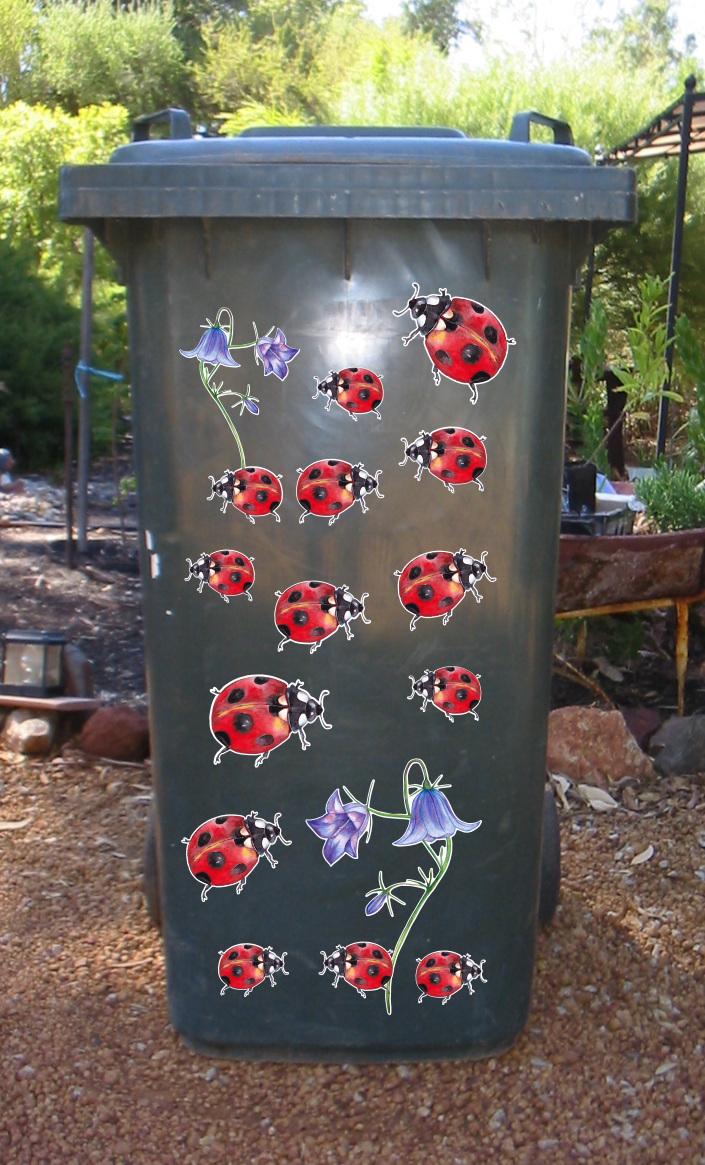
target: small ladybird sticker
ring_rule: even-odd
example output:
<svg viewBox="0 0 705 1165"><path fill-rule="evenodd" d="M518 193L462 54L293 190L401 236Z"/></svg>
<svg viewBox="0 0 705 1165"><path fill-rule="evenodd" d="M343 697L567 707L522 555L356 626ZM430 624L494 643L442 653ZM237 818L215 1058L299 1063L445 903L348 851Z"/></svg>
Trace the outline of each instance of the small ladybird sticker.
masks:
<svg viewBox="0 0 705 1165"><path fill-rule="evenodd" d="M491 582L497 581L488 572L485 562L487 551L482 553L480 560L476 560L461 548L458 552L432 551L420 555L410 561L402 570L394 573L399 579L398 590L400 602L412 615L410 630L414 630L418 618L443 617L443 625L447 624L455 608L470 590L479 604L483 597L476 589L477 583L484 578Z"/></svg>
<svg viewBox="0 0 705 1165"><path fill-rule="evenodd" d="M468 714L478 721L476 709L481 700L480 676L474 674L467 669L453 665L433 670L429 669L417 680L410 676L412 683L412 693L407 699L412 700L418 695L423 699L422 709L425 713L427 704L430 700L453 724L454 716Z"/></svg>
<svg viewBox="0 0 705 1165"><path fill-rule="evenodd" d="M480 437L468 430L456 426L435 430L432 434L422 430L416 440L412 444L401 438L405 448L404 460L399 464L403 467L408 459L416 463L418 468L415 478L420 481L424 467L443 484L450 493L454 493L454 486L475 483L481 492L485 488L479 479L487 466L487 455L484 442L486 438Z"/></svg>
<svg viewBox="0 0 705 1165"><path fill-rule="evenodd" d="M351 985L364 999L367 991L375 991L385 987L390 983L393 973L392 953L381 946L367 942L357 942L344 947L340 945L329 955L322 951L324 966L319 975L325 975L328 970L334 974L333 986L337 987L340 978Z"/></svg>
<svg viewBox="0 0 705 1165"><path fill-rule="evenodd" d="M229 989L243 991L245 998L268 977L272 987L276 986L274 974L278 972L288 976L289 972L285 971L284 962L287 952L283 951L281 956L276 955L270 946L263 948L255 943L237 943L223 952L219 952L218 974L224 985L221 990L221 997Z"/></svg>
<svg viewBox="0 0 705 1165"><path fill-rule="evenodd" d="M404 309L392 312L396 316L403 316L408 311L416 324L415 329L402 339L405 347L418 333L423 337L426 351L432 363L434 382L438 387L442 375L456 382L470 385L471 403L476 403L478 395L477 385L492 379L499 373L506 359L508 345L513 345L516 341L507 338L506 330L496 315L484 305L476 301L449 295L446 288L440 288L437 295L419 296L419 284L414 283L412 296Z"/></svg>
<svg viewBox="0 0 705 1165"><path fill-rule="evenodd" d="M382 471L378 471L374 476L368 473L361 464L353 465L340 459L325 459L298 470L299 476L296 492L299 503L304 511L300 518L302 524L308 514L329 519L329 526L333 525L340 515L358 500L363 512L368 512L364 496L374 491L380 499L384 497L379 491L379 477Z"/></svg>
<svg viewBox="0 0 705 1165"><path fill-rule="evenodd" d="M290 641L310 646L310 654L314 653L323 640L329 638L342 626L349 641L354 637L350 627L352 620L360 617L365 624L371 623L364 615L364 600L370 596L364 592L360 599L355 598L346 585L337 587L330 583L313 580L294 584L283 591L274 592L278 599L274 614L275 625L283 637L277 649L282 652L285 643Z"/></svg>
<svg viewBox="0 0 705 1165"><path fill-rule="evenodd" d="M221 550L209 554L204 552L194 563L188 557L189 572L184 581L188 581L193 577L199 580L198 594L201 593L206 583L228 603L230 597L246 594L247 598L252 601L250 590L254 582L255 575L253 561L240 551L234 550Z"/></svg>
<svg viewBox="0 0 705 1165"><path fill-rule="evenodd" d="M247 817L237 814L220 815L201 824L189 838L182 838L182 843L187 846L186 855L187 865L192 876L203 885L201 900L206 902L209 889L236 886L236 893L240 894L250 873L257 865L261 857L265 857L273 869L278 864L271 854L271 847L278 841L287 846L292 843L283 837L278 823L281 813L275 813L273 822L268 822L254 810Z"/></svg>
<svg viewBox="0 0 705 1165"><path fill-rule="evenodd" d="M225 513L229 502L246 516L253 525L256 517L272 514L278 523L281 516L276 512L281 503L283 495L280 476L260 467L248 467L234 471L226 469L218 482L210 475L211 493L206 500L211 500L217 495L223 502L221 513Z"/></svg>
<svg viewBox="0 0 705 1165"><path fill-rule="evenodd" d="M478 979L484 983L488 982L483 975L484 958L478 965L469 954L463 955L449 951L435 951L417 961L416 983L421 992L418 1002L422 1003L425 997L442 998L444 1006L450 997L460 991L463 986L467 986L470 995L474 993L472 982Z"/></svg>
<svg viewBox="0 0 705 1165"><path fill-rule="evenodd" d="M358 415L374 412L378 419L382 419L377 409L382 402L384 394L381 377L367 368L351 367L337 372L332 371L321 381L315 376L317 390L312 399L316 400L319 395L327 397L326 411L330 411L331 404L335 402L356 422Z"/></svg>
<svg viewBox="0 0 705 1165"><path fill-rule="evenodd" d="M319 720L324 729L332 728L323 719L323 698L330 693L323 690L317 700L306 691L300 679L292 683L275 677L255 675L235 679L220 689L212 688L213 699L210 711L210 723L211 731L220 747L214 758L214 764L219 764L223 754L229 751L243 755L256 755L255 767L259 767L274 749L280 746L294 733L298 734L303 751L309 746L304 729Z"/></svg>

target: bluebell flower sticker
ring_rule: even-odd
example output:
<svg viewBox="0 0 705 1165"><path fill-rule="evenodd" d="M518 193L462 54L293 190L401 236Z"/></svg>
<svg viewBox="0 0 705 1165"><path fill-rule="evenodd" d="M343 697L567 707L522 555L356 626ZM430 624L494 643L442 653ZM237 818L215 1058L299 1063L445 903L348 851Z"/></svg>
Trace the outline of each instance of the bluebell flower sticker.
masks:
<svg viewBox="0 0 705 1165"><path fill-rule="evenodd" d="M267 336L257 339L255 346L256 355L262 360L265 376L274 373L280 380L284 380L289 372L288 363L298 354L299 350L287 345L285 334L277 327L275 337Z"/></svg>
<svg viewBox="0 0 705 1165"><path fill-rule="evenodd" d="M459 819L453 811L444 793L435 787L419 789L411 803L410 820L404 835L392 844L396 846L407 846L440 841L453 837L458 830L467 833L473 832L481 826L482 822L467 823Z"/></svg>
<svg viewBox="0 0 705 1165"><path fill-rule="evenodd" d="M191 351L180 350L180 354L188 358L197 358L200 362L217 367L221 366L235 368L241 367L230 355L228 348L228 337L222 327L210 325L207 329L196 347Z"/></svg>
<svg viewBox="0 0 705 1165"><path fill-rule="evenodd" d="M357 860L359 842L362 835L370 829L370 814L366 806L359 802L353 801L343 804L338 788L327 801L325 814L315 819L307 819L306 824L319 837L325 839L322 851L325 861L331 866L346 855Z"/></svg>

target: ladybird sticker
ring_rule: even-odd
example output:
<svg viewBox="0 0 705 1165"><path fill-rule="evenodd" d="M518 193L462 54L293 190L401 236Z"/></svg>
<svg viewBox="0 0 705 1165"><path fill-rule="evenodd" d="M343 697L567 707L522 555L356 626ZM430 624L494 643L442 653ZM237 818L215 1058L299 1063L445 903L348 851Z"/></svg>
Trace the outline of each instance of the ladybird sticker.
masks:
<svg viewBox="0 0 705 1165"><path fill-rule="evenodd" d="M324 730L333 727L323 719L323 699L330 693L324 689L317 700L306 691L301 680L290 682L274 677L255 675L235 679L220 689L212 688L213 699L210 711L210 729L220 747L214 758L214 764L219 764L223 754L229 751L243 755L256 755L255 767L259 767L274 749L280 746L294 733L298 734L303 751L309 746L304 729L319 720Z"/></svg>
<svg viewBox="0 0 705 1165"><path fill-rule="evenodd" d="M253 561L240 551L234 550L221 550L209 554L204 552L194 563L187 557L189 572L184 581L196 578L199 582L198 593L201 593L206 583L228 603L230 598L244 594L252 601L251 589L255 576Z"/></svg>
<svg viewBox="0 0 705 1165"><path fill-rule="evenodd" d="M367 472L362 464L353 465L340 459L323 459L297 471L299 475L296 492L297 498L304 512L299 520L302 524L308 514L329 519L329 526L333 525L340 515L359 501L363 512L368 512L364 497L374 491L380 499L384 497L379 491L379 478L381 470L373 476Z"/></svg>
<svg viewBox="0 0 705 1165"><path fill-rule="evenodd" d="M310 654L314 653L322 642L333 635L340 627L344 628L348 641L354 637L349 624L359 616L365 624L370 624L364 613L364 600L370 596L364 592L360 599L355 598L346 585L337 587L330 583L313 580L296 583L282 591L274 592L278 599L274 614L275 625L283 637L278 646L278 651L282 651L286 641L310 646Z"/></svg>
<svg viewBox="0 0 705 1165"><path fill-rule="evenodd" d="M410 628L413 632L419 618L443 617L443 625L447 624L455 608L470 590L479 604L483 597L476 589L477 584L484 578L491 582L497 581L488 572L485 562L487 551L482 553L480 560L476 560L461 548L458 552L432 551L420 555L410 561L402 571L396 571L395 576L399 578L398 590L400 602L412 616Z"/></svg>
<svg viewBox="0 0 705 1165"><path fill-rule="evenodd" d="M362 998L366 998L366 992L384 989L390 984L394 969L391 956L393 952L373 943L367 942L356 942L344 947L340 944L330 956L321 951L324 960L323 969L318 975L325 975L328 970L334 974L333 986L337 988L340 977L353 987Z"/></svg>
<svg viewBox="0 0 705 1165"><path fill-rule="evenodd" d="M420 696L423 702L421 711L425 712L428 701L444 713L452 724L455 716L470 714L476 721L480 720L476 710L481 700L480 676L474 674L467 669L453 665L433 670L427 669L417 681L411 675L412 689L411 695L406 698L412 701L415 696Z"/></svg>
<svg viewBox="0 0 705 1165"><path fill-rule="evenodd" d="M260 984L268 978L272 987L276 986L274 974L280 972L285 975L290 974L285 970L284 962L287 952L283 951L281 956L275 954L270 946L264 948L254 943L237 943L223 952L219 952L218 974L223 984L220 994L224 995L228 989L243 991L246 998Z"/></svg>
<svg viewBox="0 0 705 1165"><path fill-rule="evenodd" d="M417 961L416 983L421 992L418 1002L422 1003L425 998L441 998L444 1006L452 996L461 990L463 986L467 986L470 995L474 994L473 981L478 979L483 983L488 983L483 974L484 958L478 965L469 954L462 955L446 950L432 952Z"/></svg>
<svg viewBox="0 0 705 1165"><path fill-rule="evenodd" d="M404 309L392 312L396 316L403 316L408 312L416 325L415 329L402 339L405 347L419 334L423 337L426 351L433 366L434 383L438 386L442 375L456 382L469 385L471 403L476 403L478 396L477 386L494 378L500 371L506 359L507 347L516 341L508 338L504 326L495 314L484 305L474 300L449 295L446 288L439 288L439 293L420 297L418 284L414 283L412 296Z"/></svg>
<svg viewBox="0 0 705 1165"><path fill-rule="evenodd" d="M187 846L186 857L189 873L203 885L201 900L206 902L209 889L236 886L236 893L240 894L250 873L257 865L261 857L265 857L273 869L278 864L271 854L270 849L278 840L287 847L292 843L283 837L278 823L281 813L275 813L273 822L268 822L255 811L245 817L238 814L219 815L201 824L189 838L182 838L182 843Z"/></svg>
<svg viewBox="0 0 705 1165"><path fill-rule="evenodd" d="M479 479L488 464L484 437L480 437L468 430L457 426L435 430L432 434L422 430L415 441L408 443L405 438L401 438L405 447L404 460L399 464L403 467L409 459L419 467L414 478L420 481L424 467L441 482L451 494L456 486L475 483L481 492L485 488Z"/></svg>
<svg viewBox="0 0 705 1165"><path fill-rule="evenodd" d="M226 513L228 502L245 515L251 523L255 524L255 518L272 514L277 522L281 522L277 510L282 501L283 493L280 480L281 476L260 467L248 467L233 471L227 468L217 482L210 474L211 493L206 500L211 500L216 496L223 500L221 512Z"/></svg>
<svg viewBox="0 0 705 1165"><path fill-rule="evenodd" d="M327 397L326 411L330 411L331 404L335 402L356 422L358 416L373 412L381 420L378 408L382 401L384 394L381 377L367 368L351 367L338 372L330 371L323 381L315 377L317 390L312 399L317 399L319 395Z"/></svg>

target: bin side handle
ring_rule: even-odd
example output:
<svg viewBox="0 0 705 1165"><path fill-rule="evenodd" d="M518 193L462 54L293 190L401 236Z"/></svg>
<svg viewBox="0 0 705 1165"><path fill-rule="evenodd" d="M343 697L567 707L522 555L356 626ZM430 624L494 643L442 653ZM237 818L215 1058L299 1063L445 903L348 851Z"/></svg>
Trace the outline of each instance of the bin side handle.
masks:
<svg viewBox="0 0 705 1165"><path fill-rule="evenodd" d="M190 139L192 136L190 119L188 114L185 110L178 108L168 108L158 112L141 116L133 122L131 140L135 142L148 141L150 137L150 128L153 124L168 121L170 128L169 139Z"/></svg>
<svg viewBox="0 0 705 1165"><path fill-rule="evenodd" d="M572 131L570 126L567 122L549 117L533 111L525 111L516 114L513 119L509 135L509 140L526 143L530 143L530 124L533 123L545 126L553 130L554 138L554 145L573 146L574 142Z"/></svg>

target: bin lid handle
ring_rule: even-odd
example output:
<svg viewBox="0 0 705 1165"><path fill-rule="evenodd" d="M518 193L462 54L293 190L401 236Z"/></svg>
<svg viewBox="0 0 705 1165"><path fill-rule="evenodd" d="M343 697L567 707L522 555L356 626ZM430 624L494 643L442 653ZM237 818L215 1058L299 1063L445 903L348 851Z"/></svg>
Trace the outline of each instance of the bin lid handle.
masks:
<svg viewBox="0 0 705 1165"><path fill-rule="evenodd" d="M545 126L553 130L554 138L554 145L573 146L574 142L572 131L570 126L567 122L546 116L534 111L525 111L514 115L509 135L509 140L526 143L530 143L530 124L533 123Z"/></svg>
<svg viewBox="0 0 705 1165"><path fill-rule="evenodd" d="M156 123L168 121L170 128L169 139L190 139L192 136L190 119L188 114L185 110L178 108L168 108L161 111L139 117L133 123L131 141L136 142L148 141L150 137L150 127Z"/></svg>

